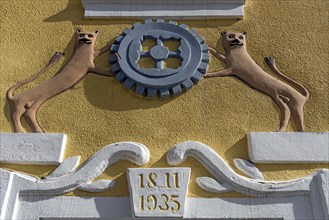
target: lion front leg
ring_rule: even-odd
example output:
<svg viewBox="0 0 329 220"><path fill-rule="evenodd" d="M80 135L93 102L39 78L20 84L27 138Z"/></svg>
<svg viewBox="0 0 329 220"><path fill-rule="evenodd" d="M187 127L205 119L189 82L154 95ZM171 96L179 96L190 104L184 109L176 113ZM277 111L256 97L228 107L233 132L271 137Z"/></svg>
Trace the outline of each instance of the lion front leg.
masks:
<svg viewBox="0 0 329 220"><path fill-rule="evenodd" d="M217 50L211 47L208 48L210 49L208 49L211 54L221 61L225 63L226 63L226 57L218 52Z"/></svg>
<svg viewBox="0 0 329 220"><path fill-rule="evenodd" d="M91 72L98 75L106 76L110 77L114 77L115 75L113 72L109 71L106 70L100 67L96 66L94 68L89 71Z"/></svg>
<svg viewBox="0 0 329 220"><path fill-rule="evenodd" d="M210 73L206 73L204 76L204 78L219 77L231 76L232 74L232 69L230 68L225 68L225 69L215 72Z"/></svg>
<svg viewBox="0 0 329 220"><path fill-rule="evenodd" d="M108 45L102 48L101 49L94 52L94 56L95 58L109 51L112 45L111 43L110 45Z"/></svg>

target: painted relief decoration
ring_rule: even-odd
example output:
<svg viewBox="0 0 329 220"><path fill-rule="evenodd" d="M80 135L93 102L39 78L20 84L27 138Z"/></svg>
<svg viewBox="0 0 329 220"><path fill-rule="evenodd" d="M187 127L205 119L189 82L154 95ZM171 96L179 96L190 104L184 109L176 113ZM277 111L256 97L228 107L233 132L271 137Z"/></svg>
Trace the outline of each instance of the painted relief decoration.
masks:
<svg viewBox="0 0 329 220"><path fill-rule="evenodd" d="M63 57L64 53L56 52L45 67L31 77L16 84L7 91L7 99L10 105L11 117L15 132L24 132L21 122L21 116L25 118L33 132L43 132L36 118L36 113L44 102L74 86L90 72L101 75L113 76L128 89L134 88L135 92L150 98L175 96L190 88L203 77L208 78L213 77L234 76L247 84L251 87L271 97L280 110L280 125L278 131L286 131L291 115L299 131L305 131L303 107L309 96L309 92L303 85L281 73L276 66L275 58L266 56L265 60L269 67L277 74L294 86L293 87L275 78L264 71L255 63L246 50L246 33L222 32L222 43L227 54L223 55L213 48L209 49L214 56L227 65L225 69L217 72L206 74L209 60L208 48L203 38L199 36L194 30L189 30L185 24L178 25L173 21L167 23L163 20L159 19L154 22L147 19L144 24L139 22L134 24L132 29L127 29L115 39L114 44L106 46L99 50L94 50L98 31L92 32L83 32L78 28L74 52L69 62L55 76L39 86L15 96L13 94L18 88L34 80L54 65ZM95 65L94 58L110 50L110 62L112 66L112 72L107 71ZM148 50L144 50L142 44L146 40L153 41L154 45ZM172 68L166 66L166 62L173 58L178 65ZM174 42L178 45L173 51L167 46L165 42ZM146 59L153 64L147 68L142 66L142 59Z"/></svg>
<svg viewBox="0 0 329 220"><path fill-rule="evenodd" d="M110 62L112 65L112 70L116 75L116 79L124 85L127 89L135 88L135 92L141 95L144 95L150 98L175 96L190 88L201 79L203 74L206 73L209 61L208 48L203 39L194 30L190 30L185 24L178 25L175 21L166 22L163 20L159 19L155 21L147 20L142 25L140 22L133 24L133 29L125 29L122 34L116 38L114 43L111 48ZM149 49L143 49L142 44L147 41L153 42ZM143 60L148 60L151 64L147 67L141 67ZM175 62L176 66L170 66L170 62ZM174 46L169 45L171 42Z"/></svg>
<svg viewBox="0 0 329 220"><path fill-rule="evenodd" d="M261 69L249 55L246 48L246 33L222 32L222 43L226 53L225 55L220 54L217 50L210 48L210 52L218 59L226 64L225 69L212 73L206 73L205 78L214 77L234 76L253 88L271 97L279 108L281 113L280 126L278 131L286 131L291 114L293 118L298 131L305 131L304 122L303 106L309 97L309 92L303 85L287 77L277 69L274 57L265 57L266 62L273 72L280 76L294 86L296 89L289 85L283 82L278 80Z"/></svg>
<svg viewBox="0 0 329 220"><path fill-rule="evenodd" d="M11 219L234 219L329 219L329 170L322 165L329 162L329 132L307 132L304 120L304 106L314 91L309 84L297 81L286 75L276 65L274 56L265 57L266 68L250 56L254 53L246 48L248 35L258 37L257 33L247 32L222 31L212 19L226 18L243 19L246 0L173 1L157 0L118 1L106 0L81 0L80 9L82 22L73 19L67 22L70 13L61 12L50 19L74 26L75 32L69 45L73 46L72 55L51 78L31 88L24 87L35 82L64 58L65 53L50 49L53 54L47 64L35 74L15 84L11 81L4 91L3 98L6 102L8 126L12 125L13 133L0 133L0 220ZM237 101L234 88L223 81L233 79L238 86L243 82L248 86L245 91L255 92L262 97L270 98L279 113L279 127L275 132L239 130L241 124L224 121L243 112L245 105L233 110L232 106ZM80 118L79 112L68 124L66 118L53 117L73 127L80 119L85 127L77 132L80 137L69 131L58 131L64 133L47 133L38 122L37 113L48 100L64 92L75 95L73 87L82 84L85 88L78 91L82 98L76 106L83 108L89 104L88 114L95 123ZM48 166L43 174L15 172L15 166ZM215 42L207 32L208 25L221 32L218 46L209 47ZM247 27L247 21L236 20L222 22L231 29ZM103 104L108 100L111 109L90 102L99 98L100 94L109 95L96 101ZM138 22L105 20L105 18L139 18ZM182 23L167 19L205 19L197 25L191 20ZM99 36L96 24L107 30L111 34ZM107 89L99 88L100 76L105 76ZM97 58L108 53L104 60L111 70L106 69ZM214 72L208 70L214 65L223 65L223 69ZM294 122L296 132L288 132L290 119ZM89 85L89 90L106 91L88 96L86 89ZM76 7L75 1L69 1L66 11ZM232 115L222 114L224 103ZM72 148L66 151L66 143L70 138L74 139L70 144ZM80 25L90 25L89 31L82 30ZM129 97L139 104L129 106ZM259 111L253 101L250 110ZM241 135L238 141L230 132ZM272 171L278 180L271 182ZM171 120L175 121L171 125L163 123ZM268 66L274 75L265 71ZM183 110L176 118L170 117ZM71 114L73 107L65 109ZM2 163L14 167L7 169ZM83 141L88 142L88 148L83 145ZM226 157L219 154L222 149ZM251 102L248 96L244 102Z"/></svg>
<svg viewBox="0 0 329 220"><path fill-rule="evenodd" d="M109 50L110 46L106 46L99 50L94 49L98 32L99 31L87 32L78 29L76 35L73 55L72 56L67 64L55 74L52 78L36 87L27 91L21 93L15 96L14 95L15 90L32 81L44 73L59 61L65 54L61 52L55 52L47 65L34 75L18 83L7 90L7 100L10 106L11 116L15 132L23 133L24 129L21 123L21 118L24 117L33 132L44 132L37 120L36 115L38 110L46 101L59 94L71 88L86 76L89 72L101 75L110 76L114 75L110 72L105 70L100 67L95 65L94 60L95 58Z"/></svg>

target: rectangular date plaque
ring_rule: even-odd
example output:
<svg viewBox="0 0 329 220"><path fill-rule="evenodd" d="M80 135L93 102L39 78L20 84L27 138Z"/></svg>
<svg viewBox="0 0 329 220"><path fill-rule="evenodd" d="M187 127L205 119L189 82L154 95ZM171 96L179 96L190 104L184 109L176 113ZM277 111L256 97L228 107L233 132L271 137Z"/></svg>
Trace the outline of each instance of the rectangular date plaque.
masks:
<svg viewBox="0 0 329 220"><path fill-rule="evenodd" d="M127 172L129 184L129 188L133 212L136 217L183 217L188 185L191 169L189 168L130 168Z"/></svg>

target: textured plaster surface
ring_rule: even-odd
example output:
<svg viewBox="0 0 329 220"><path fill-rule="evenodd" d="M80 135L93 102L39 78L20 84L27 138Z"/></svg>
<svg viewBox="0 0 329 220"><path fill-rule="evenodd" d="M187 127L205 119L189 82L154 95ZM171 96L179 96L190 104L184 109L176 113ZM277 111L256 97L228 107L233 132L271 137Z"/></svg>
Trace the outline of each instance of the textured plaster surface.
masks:
<svg viewBox="0 0 329 220"><path fill-rule="evenodd" d="M93 155L102 147L110 143L125 141L133 141L143 143L150 149L152 157L147 167L163 167L168 166L163 155L175 144L189 140L199 141L213 147L233 168L233 158L248 159L247 142L246 134L252 131L276 131L279 122L278 111L271 99L253 90L234 78L217 78L203 80L191 90L173 99L161 100L151 100L140 97L131 91L126 90L112 78L89 75L72 89L52 99L43 106L38 113L39 122L47 132L68 134L68 142L64 158L81 155L81 162ZM263 56L272 55L278 59L278 68L287 75L299 81L309 89L311 96L305 107L305 121L307 132L329 131L329 83L328 79L329 57L328 0L311 1L307 0L289 1L247 0L245 11L246 15L243 20L222 20L181 21L190 27L196 29L209 45L223 52L219 39L221 30L247 31L247 50L260 66L271 73L263 61ZM3 112L0 117L1 132L12 132L9 120L9 107L5 100L5 92L12 85L32 74L44 66L54 51L64 51L68 58L73 48L72 34L77 27L89 30L100 30L96 48L100 48L106 44L136 21L120 20L84 20L82 7L80 0L60 1L18 1L2 0L0 11L0 28L2 35L0 39L0 108ZM328 164L311 164L275 165L256 165L262 172L266 180L287 180L307 175L321 168L329 168ZM125 167L134 167L128 162L119 162L98 178L116 179L117 183L112 190L93 195L100 196L128 196L126 175L124 173ZM193 181L196 177L208 175L207 171L194 159L189 159L181 165L192 168L189 196L209 197L214 195L202 191ZM22 171L41 176L52 171L55 167L47 166L29 166L0 164L1 167ZM54 69L26 87L30 88L52 76L61 64L58 64ZM211 56L209 72L220 69L224 66ZM96 61L102 66L109 68L106 54ZM242 196L236 193L222 193L223 197ZM74 195L91 195L87 193L75 192ZM295 130L294 124L288 130Z"/></svg>
<svg viewBox="0 0 329 220"><path fill-rule="evenodd" d="M49 164L56 165L60 164L63 160L67 137L65 134L48 134L40 133L36 134L30 133L26 134L14 133L0 133L0 162L7 163L35 164Z"/></svg>
<svg viewBox="0 0 329 220"><path fill-rule="evenodd" d="M253 132L248 135L248 149L250 160L255 163L313 163L320 162L329 163L329 133L327 132L315 133L303 132Z"/></svg>

